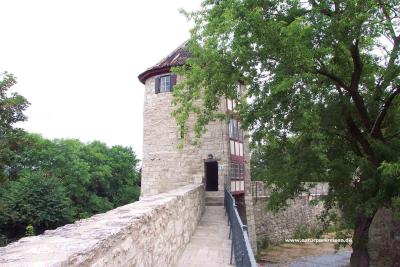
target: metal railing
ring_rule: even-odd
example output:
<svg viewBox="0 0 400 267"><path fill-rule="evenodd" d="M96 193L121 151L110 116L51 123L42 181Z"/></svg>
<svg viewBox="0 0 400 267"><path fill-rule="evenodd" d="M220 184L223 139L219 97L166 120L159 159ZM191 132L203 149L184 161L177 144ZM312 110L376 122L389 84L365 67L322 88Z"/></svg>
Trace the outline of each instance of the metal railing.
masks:
<svg viewBox="0 0 400 267"><path fill-rule="evenodd" d="M243 224L240 218L236 207L235 200L226 187L225 186L224 193L224 204L226 212L228 219L228 224L230 227L229 234L229 238L232 240L231 245L231 260L230 264L232 264L233 255L235 260L235 265L239 267L257 267L257 265L250 243L247 231L247 226Z"/></svg>

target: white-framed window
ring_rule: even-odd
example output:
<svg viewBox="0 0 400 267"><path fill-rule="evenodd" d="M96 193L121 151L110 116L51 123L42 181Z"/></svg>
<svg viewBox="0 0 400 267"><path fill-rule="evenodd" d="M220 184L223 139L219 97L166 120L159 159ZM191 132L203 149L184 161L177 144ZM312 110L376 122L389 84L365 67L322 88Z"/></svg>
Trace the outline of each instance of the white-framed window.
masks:
<svg viewBox="0 0 400 267"><path fill-rule="evenodd" d="M240 143L239 142L235 142L235 154L236 156L240 156Z"/></svg>
<svg viewBox="0 0 400 267"><path fill-rule="evenodd" d="M230 166L229 173L231 179L244 179L244 163L240 163L230 162Z"/></svg>
<svg viewBox="0 0 400 267"><path fill-rule="evenodd" d="M235 141L231 140L230 141L230 151L231 155L234 155L235 153Z"/></svg>
<svg viewBox="0 0 400 267"><path fill-rule="evenodd" d="M170 92L171 90L171 76L169 75L165 76L160 77L160 92Z"/></svg>
<svg viewBox="0 0 400 267"><path fill-rule="evenodd" d="M238 120L234 119L230 119L229 124L229 137L232 139L240 141L243 141L243 131L241 128L240 122Z"/></svg>
<svg viewBox="0 0 400 267"><path fill-rule="evenodd" d="M161 76L155 78L155 92L156 94L160 93L171 92L173 91L173 88L176 83L177 79L177 76L174 74L170 74Z"/></svg>

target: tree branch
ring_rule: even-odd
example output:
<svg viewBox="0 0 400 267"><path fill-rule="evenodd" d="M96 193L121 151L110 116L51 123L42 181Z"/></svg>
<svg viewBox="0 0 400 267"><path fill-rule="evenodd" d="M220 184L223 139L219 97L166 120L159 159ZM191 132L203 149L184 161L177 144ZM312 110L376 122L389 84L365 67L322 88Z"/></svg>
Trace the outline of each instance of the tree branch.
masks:
<svg viewBox="0 0 400 267"><path fill-rule="evenodd" d="M343 92L340 87L341 86L336 85L336 88L339 94L340 102L342 106L343 114L346 119L346 123L351 136L352 136L355 142L353 145L354 145L355 151L358 155L361 153L357 144L358 143L361 147L364 152L367 156L370 161L375 163L376 161L374 155L374 154L368 141L363 135L354 121L348 108L344 101L345 101Z"/></svg>
<svg viewBox="0 0 400 267"><path fill-rule="evenodd" d="M400 131L398 132L396 132L396 133L389 136L386 136L386 139L390 139L400 136Z"/></svg>
<svg viewBox="0 0 400 267"><path fill-rule="evenodd" d="M374 123L370 133L372 135L370 136L376 137L380 135L381 131L381 125L390 107L392 102L396 96L400 94L400 85L398 85L398 86L394 88L386 99L385 98L384 104Z"/></svg>
<svg viewBox="0 0 400 267"><path fill-rule="evenodd" d="M355 140L360 144L363 150L368 157L369 160L377 166L378 162L375 157L370 145L367 139L365 139L361 132L352 118L348 113L347 115L346 122L351 135L352 135Z"/></svg>
<svg viewBox="0 0 400 267"><path fill-rule="evenodd" d="M387 26L391 36L394 39L392 40L396 39L396 33L392 23L392 20L389 13L384 4L381 0L377 0L378 4L379 5L381 9L383 14L387 21ZM386 24L385 22L384 24Z"/></svg>
<svg viewBox="0 0 400 267"><path fill-rule="evenodd" d="M348 91L355 105L363 124L367 131L371 131L371 122L363 99L359 93L359 90L358 90L362 72L363 66L358 45L358 41L357 39L353 45L351 46L350 50L353 62L354 69L351 80L351 83Z"/></svg>
<svg viewBox="0 0 400 267"><path fill-rule="evenodd" d="M321 4L316 2L317 1L312 0L310 1L312 6L313 6L313 8L317 9L320 13L329 17L332 17L333 16L332 12L328 7L324 8L321 8Z"/></svg>
<svg viewBox="0 0 400 267"><path fill-rule="evenodd" d="M329 72L326 69L322 68L321 68L316 70L316 73L324 76L328 78L332 81L337 85L338 85L347 91L349 88L339 77Z"/></svg>
<svg viewBox="0 0 400 267"><path fill-rule="evenodd" d="M397 77L400 71L400 68L394 69L393 70L396 58L397 59L400 48L400 35L394 39L394 41L392 51L390 52L389 59L388 63L384 72L380 78L378 82L374 93L375 97L380 97L384 89L388 86L390 82L393 78Z"/></svg>

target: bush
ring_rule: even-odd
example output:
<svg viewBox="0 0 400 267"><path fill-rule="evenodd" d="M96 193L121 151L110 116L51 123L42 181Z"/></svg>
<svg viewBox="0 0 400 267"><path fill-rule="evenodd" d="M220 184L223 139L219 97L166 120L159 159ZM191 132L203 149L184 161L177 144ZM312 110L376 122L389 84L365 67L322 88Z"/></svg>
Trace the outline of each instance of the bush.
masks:
<svg viewBox="0 0 400 267"><path fill-rule="evenodd" d="M30 224L26 227L25 236L34 236L35 234L34 227Z"/></svg>
<svg viewBox="0 0 400 267"><path fill-rule="evenodd" d="M38 172L32 172L16 181L9 182L0 193L1 208L0 211L0 228L11 240L25 235L30 224L32 228L30 232L42 233L45 229L52 229L65 224L71 222L74 215L71 201L68 197L60 180L52 177L47 177L44 173Z"/></svg>
<svg viewBox="0 0 400 267"><path fill-rule="evenodd" d="M261 250L268 248L271 244L271 240L269 239L270 238L266 236L261 239L262 240L257 240L257 247L258 251Z"/></svg>
<svg viewBox="0 0 400 267"><path fill-rule="evenodd" d="M320 229L314 228L310 228L304 225L299 225L296 229L293 235L293 238L295 239L299 239L316 238L320 238L322 232Z"/></svg>

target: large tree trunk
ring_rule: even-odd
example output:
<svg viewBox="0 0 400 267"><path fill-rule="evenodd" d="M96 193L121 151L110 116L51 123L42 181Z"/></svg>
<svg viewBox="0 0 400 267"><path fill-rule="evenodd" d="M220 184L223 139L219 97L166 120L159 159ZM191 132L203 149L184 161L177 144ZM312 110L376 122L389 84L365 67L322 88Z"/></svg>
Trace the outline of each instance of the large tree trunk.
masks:
<svg viewBox="0 0 400 267"><path fill-rule="evenodd" d="M353 250L350 261L352 267L368 267L369 265L368 242L368 238L369 228L371 224L373 217L360 216L357 220L354 231L352 248Z"/></svg>

